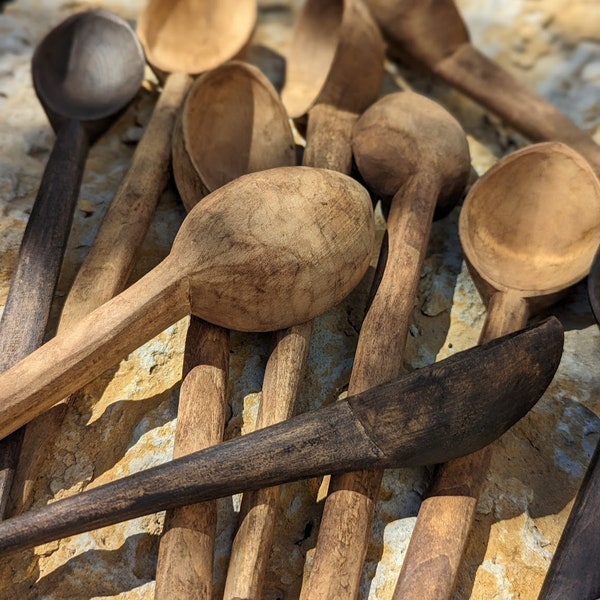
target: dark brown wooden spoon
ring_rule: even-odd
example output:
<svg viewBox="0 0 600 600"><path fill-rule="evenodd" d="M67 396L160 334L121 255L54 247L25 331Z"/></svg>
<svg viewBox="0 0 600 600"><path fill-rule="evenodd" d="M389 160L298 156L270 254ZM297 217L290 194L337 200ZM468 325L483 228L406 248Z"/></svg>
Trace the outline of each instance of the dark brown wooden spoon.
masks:
<svg viewBox="0 0 600 600"><path fill-rule="evenodd" d="M124 20L105 10L92 10L75 14L52 29L37 46L32 61L32 74L35 91L56 133L56 140L48 161L24 234L0 326L0 371L8 368L40 346L43 339L71 225L89 147L109 126L131 101L141 86L144 66L143 51L132 30ZM4 512L24 433L20 431L0 445L0 517Z"/></svg>
<svg viewBox="0 0 600 600"><path fill-rule="evenodd" d="M376 282L372 301L362 324L348 390L350 396L399 376L402 370L405 345L436 205L449 205L458 201L463 193L470 170L470 157L466 137L459 123L439 105L423 96L410 92L401 92L385 96L365 111L354 126L352 147L358 168L367 185L380 197L391 200L387 224L385 249L380 256L378 270L383 276ZM307 598L357 597L383 471L345 473L332 479L320 526L315 555L306 589Z"/></svg>
<svg viewBox="0 0 600 600"><path fill-rule="evenodd" d="M93 489L0 523L0 553L4 554L70 535L162 510L300 479L359 468L380 468L432 464L471 452L494 440L528 412L548 387L560 362L563 344L563 330L557 319L551 317L540 325L455 355L448 359L319 410L292 418L284 422Z"/></svg>
<svg viewBox="0 0 600 600"><path fill-rule="evenodd" d="M537 600L595 600L600 597L600 570L597 565L600 554L600 443L592 457L554 554ZM600 251L597 251L588 279L588 293L591 307L596 320L600 325Z"/></svg>
<svg viewBox="0 0 600 600"><path fill-rule="evenodd" d="M549 103L533 92L493 61L487 58L470 43L468 30L453 0L428 0L417 2L413 0L365 0L394 52L412 58L499 116L515 129L534 142L557 140L568 144L588 160L597 174L600 174L600 149L591 136Z"/></svg>

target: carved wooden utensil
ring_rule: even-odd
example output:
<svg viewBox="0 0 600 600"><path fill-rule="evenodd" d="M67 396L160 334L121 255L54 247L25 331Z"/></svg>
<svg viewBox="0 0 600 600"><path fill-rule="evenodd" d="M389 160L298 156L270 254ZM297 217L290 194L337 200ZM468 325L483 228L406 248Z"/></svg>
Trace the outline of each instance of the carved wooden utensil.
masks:
<svg viewBox="0 0 600 600"><path fill-rule="evenodd" d="M600 571L597 567L597 559L600 553L600 443L592 457L554 554L537 600L596 600L600 595ZM593 313L597 322L600 323L600 252L597 252L588 278L588 294Z"/></svg>
<svg viewBox="0 0 600 600"><path fill-rule="evenodd" d="M459 123L439 105L418 94L403 92L384 96L363 114L354 127L352 147L359 171L369 187L379 196L386 199L392 198L387 221L387 237L378 267L382 275L380 282L375 282L375 292L361 329L348 391L352 395L399 376L403 367L402 359L436 204L449 205L461 198L470 172L470 158L466 137ZM315 555L307 585L306 598L357 598L362 568L370 537L371 526L383 471L345 473L332 479L321 522Z"/></svg>
<svg viewBox="0 0 600 600"><path fill-rule="evenodd" d="M563 143L547 142L526 147L503 158L476 182L464 202L459 221L460 238L471 272L489 311L479 341L484 342L522 327L535 312L553 303L569 288L587 275L600 240L600 185L588 163L577 153ZM422 504L402 568L394 599L430 598L443 599L451 597L461 559L474 516L476 504L492 453L489 447L475 454L448 463L439 470L431 490Z"/></svg>
<svg viewBox="0 0 600 600"><path fill-rule="evenodd" d="M600 174L600 147L593 140L590 134L584 131L549 103L530 90L497 64L483 55L470 43L468 30L453 0L429 0L417 2L410 0L365 0L390 44L392 51L409 56L499 116L515 129L534 142L557 140L567 144L576 150L588 160L596 172Z"/></svg>
<svg viewBox="0 0 600 600"><path fill-rule="evenodd" d="M161 510L299 479L359 468L378 468L432 464L473 451L497 438L529 410L549 385L559 364L563 343L563 330L557 319L550 318L538 326L455 355L450 358L322 409L303 414L283 422L57 502L38 510L31 511L0 524L0 554L9 552Z"/></svg>
<svg viewBox="0 0 600 600"><path fill-rule="evenodd" d="M352 159L350 138L352 126L359 114L377 98L383 73L384 46L379 30L361 0L307 0L295 24L291 48L286 64L286 80L281 98L290 116L299 119L307 116L306 146L302 163L307 166L327 168L347 174L351 171ZM272 487L243 494L240 525L233 541L223 600L239 598L260 598L272 542L275 514L280 492L279 488ZM307 359L313 323L309 321L276 334L276 344L266 366L260 407L256 427L264 427L292 416Z"/></svg>
<svg viewBox="0 0 600 600"><path fill-rule="evenodd" d="M0 326L0 370L5 370L40 346L44 336L73 217L88 149L98 136L105 131L133 98L141 86L144 64L143 52L132 30L124 20L105 10L92 10L79 13L65 20L49 32L36 48L32 61L32 74L35 90L56 134L56 140L45 169L35 202L25 230ZM20 431L0 445L0 517L4 514L24 432Z"/></svg>
<svg viewBox="0 0 600 600"><path fill-rule="evenodd" d="M126 290L0 376L0 437L5 436L92 380L128 353L186 315L193 314L223 327L247 331L266 331L279 329L310 319L340 302L358 282L368 267L374 236L372 208L369 196L362 186L350 178L330 171L303 167L283 167L244 176L212 193L188 215L175 238L171 253L148 274Z"/></svg>
<svg viewBox="0 0 600 600"><path fill-rule="evenodd" d="M69 327L120 292L125 286L132 271L137 251L147 232L159 197L167 182L169 174L172 132L176 114L192 81L191 76L208 70L236 55L247 42L252 32L256 18L256 0L220 2L165 1L153 0L146 5L138 21L138 34L144 46L148 60L164 83L162 91L132 159L130 167L107 211L93 245L79 271L67 298L61 316L61 328ZM55 438L64 418L70 399L66 400L42 418L30 424L11 499L11 512L17 512L27 505L44 454L43 446ZM235 6L236 19L230 18ZM111 67L110 59L104 68Z"/></svg>
<svg viewBox="0 0 600 600"><path fill-rule="evenodd" d="M292 165L295 161L295 146L288 118L275 90L267 78L256 67L237 61L231 61L200 77L189 91L174 133L173 142L173 171L184 204L189 211L207 194L243 174L278 166ZM180 390L173 457L179 457L222 442L228 404L229 331L192 316L186 338L184 361L184 379ZM216 502L204 502L167 511L158 553L155 593L155 600L196 597L209 598L212 592L214 544L216 529Z"/></svg>

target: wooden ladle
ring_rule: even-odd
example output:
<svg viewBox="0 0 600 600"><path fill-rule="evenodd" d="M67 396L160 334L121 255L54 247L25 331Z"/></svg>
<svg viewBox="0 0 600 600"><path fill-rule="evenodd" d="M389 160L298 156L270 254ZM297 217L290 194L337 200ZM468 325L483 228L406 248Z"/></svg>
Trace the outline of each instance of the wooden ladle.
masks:
<svg viewBox="0 0 600 600"><path fill-rule="evenodd" d="M366 391L351 398L207 449L98 487L0 523L0 553L5 553L162 510L300 479L357 468L378 468L430 464L473 451L497 438L529 410L549 385L559 364L563 345L563 330L557 319L551 318L536 327L461 353L397 380Z"/></svg>
<svg viewBox="0 0 600 600"><path fill-rule="evenodd" d="M173 171L184 204L189 211L207 194L246 173L295 163L295 148L290 123L276 91L262 72L254 66L238 61L231 61L199 77L188 93L175 129L173 140ZM222 441L228 405L229 331L196 317L191 317L185 342L184 377L179 396L173 457L178 457L209 447ZM180 598L185 599L195 596L210 597L213 583L213 563L217 516L215 502L203 502L167 511L158 553L155 592L155 600Z"/></svg>
<svg viewBox="0 0 600 600"><path fill-rule="evenodd" d="M588 163L577 153L563 143L547 142L526 147L503 158L478 180L468 194L461 211L459 226L460 240L474 280L487 305L488 312L480 338L484 342L521 328L532 314L555 302L565 291L587 275L600 240L600 185ZM394 598L450 598L491 454L490 447L477 453L446 464L439 471L428 497L422 504L402 568Z"/></svg>
<svg viewBox="0 0 600 600"><path fill-rule="evenodd" d="M413 0L365 0L368 6L390 44L392 51L410 57L499 116L511 126L534 142L557 140L567 144L586 158L596 172L600 175L600 147L593 140L590 134L583 130L549 103L533 92L493 61L487 58L470 43L469 32L453 0L428 0L417 2Z"/></svg>
<svg viewBox="0 0 600 600"><path fill-rule="evenodd" d="M374 238L372 207L369 196L362 186L347 176L324 170L301 167L283 167L244 176L212 193L188 215L174 241L171 253L155 268L132 286L0 376L0 437L5 436L92 380L128 353L186 315L193 314L223 327L246 331L266 331L279 329L310 319L340 302L360 280L368 266Z"/></svg>
<svg viewBox="0 0 600 600"><path fill-rule="evenodd" d="M363 114L354 127L352 148L361 176L377 195L385 199L392 198L387 221L387 237L377 270L382 273L361 329L348 391L351 395L399 376L403 367L403 356L423 262L429 239L432 219L436 205L447 205L457 202L463 193L470 170L470 157L466 137L459 123L437 103L415 93L402 92L384 96ZM372 521L383 472L349 472L332 479L320 527L315 557L307 586L307 598L357 597L363 564L370 536Z"/></svg>
<svg viewBox="0 0 600 600"><path fill-rule="evenodd" d="M600 571L597 567L597 558L600 554L600 444L598 444L588 466L560 539L555 551L539 595L537 600L594 599L600 598ZM596 252L588 279L588 293L591 306L596 321L600 324L600 252Z"/></svg>
<svg viewBox="0 0 600 600"><path fill-rule="evenodd" d="M140 88L144 66L143 51L132 30L124 20L106 10L90 10L73 15L52 29L37 46L32 59L32 74L35 91L57 135L25 230L0 325L0 370L5 370L37 348L42 343L67 242L89 147L110 125L129 103ZM23 430L0 445L0 518L4 512L24 433Z"/></svg>

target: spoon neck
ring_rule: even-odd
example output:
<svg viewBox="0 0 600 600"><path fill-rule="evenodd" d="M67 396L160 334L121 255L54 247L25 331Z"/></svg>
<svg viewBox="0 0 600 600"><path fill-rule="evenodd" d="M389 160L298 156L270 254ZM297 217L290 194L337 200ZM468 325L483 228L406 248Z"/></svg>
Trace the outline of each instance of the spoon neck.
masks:
<svg viewBox="0 0 600 600"><path fill-rule="evenodd" d="M488 313L480 337L479 343L482 344L494 339L521 329L525 327L529 316L529 306L526 300L521 295L514 291L502 292L504 291L498 291L489 298L487 305Z"/></svg>

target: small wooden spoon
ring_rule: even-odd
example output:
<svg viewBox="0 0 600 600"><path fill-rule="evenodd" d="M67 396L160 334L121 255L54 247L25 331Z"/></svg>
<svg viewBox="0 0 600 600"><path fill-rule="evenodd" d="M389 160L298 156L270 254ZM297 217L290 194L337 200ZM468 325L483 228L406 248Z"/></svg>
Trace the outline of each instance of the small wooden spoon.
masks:
<svg viewBox="0 0 600 600"><path fill-rule="evenodd" d="M418 2L410 0L364 0L381 28L393 51L412 58L505 120L508 124L534 142L557 140L567 144L586 158L596 172L600 175L600 147L593 140L590 134L583 130L549 103L530 90L497 64L483 55L470 43L468 30L453 0L430 0Z"/></svg>
<svg viewBox="0 0 600 600"><path fill-rule="evenodd" d="M95 139L109 127L134 97L141 85L144 65L143 51L132 30L124 20L105 10L92 10L75 14L52 29L38 45L32 59L32 73L35 90L56 133L56 140L48 161L23 237L16 266L13 272L8 296L0 324L0 370L5 370L40 346L45 332L73 217L88 149ZM24 433L20 431L0 446L0 519L4 513Z"/></svg>
<svg viewBox="0 0 600 600"><path fill-rule="evenodd" d="M173 171L184 204L189 211L207 194L246 173L278 166L293 165L295 161L295 147L289 120L272 84L256 67L237 61L232 61L201 76L188 92L173 138ZM180 390L173 457L179 457L222 442L228 404L229 331L192 316L187 334L184 361L184 379ZM214 543L216 524L216 502L204 502L167 511L159 548L154 600L197 597L209 598L212 594Z"/></svg>
<svg viewBox="0 0 600 600"><path fill-rule="evenodd" d="M174 241L171 253L155 268L132 286L0 376L0 437L5 436L92 380L128 353L186 315L193 314L223 327L245 331L270 331L308 320L340 302L360 280L368 266L374 238L372 207L368 192L351 178L330 171L303 167L284 167L244 176L221 188L202 201L185 219Z"/></svg>
<svg viewBox="0 0 600 600"><path fill-rule="evenodd" d="M480 338L484 342L523 327L531 315L555 302L565 291L587 275L600 240L600 185L589 165L580 155L562 143L548 142L527 147L511 154L497 162L471 189L464 203L459 220L459 233L465 255L475 282L487 305L488 313ZM451 597L460 563L491 454L489 447L477 453L446 464L440 469L428 497L422 504L400 575L394 598L401 599L431 597L442 600Z"/></svg>
<svg viewBox="0 0 600 600"><path fill-rule="evenodd" d="M358 468L380 468L431 464L470 452L494 440L528 412L550 383L559 364L563 345L563 330L557 319L551 318L536 327L461 353L404 377L334 404L170 462L98 487L0 523L0 553L7 553L92 529L162 510L300 479Z"/></svg>
<svg viewBox="0 0 600 600"><path fill-rule="evenodd" d="M399 376L402 370L402 359L436 204L446 205L457 202L464 190L470 170L469 150L465 135L459 123L439 105L418 94L403 92L385 96L368 109L355 124L353 135L353 151L361 175L378 196L388 199L392 197L387 224L387 252L382 252L377 270L383 274L380 282L375 282L374 297L362 325L348 391L352 395ZM369 541L373 516L383 471L347 473L332 479L320 527L315 556L307 587L307 598L357 597L362 568Z"/></svg>
<svg viewBox="0 0 600 600"><path fill-rule="evenodd" d="M597 561L600 554L600 443L591 459L551 562L539 595L537 600L597 599L600 595L600 571L597 567ZM597 252L588 279L588 295L595 319L600 325L600 252Z"/></svg>

